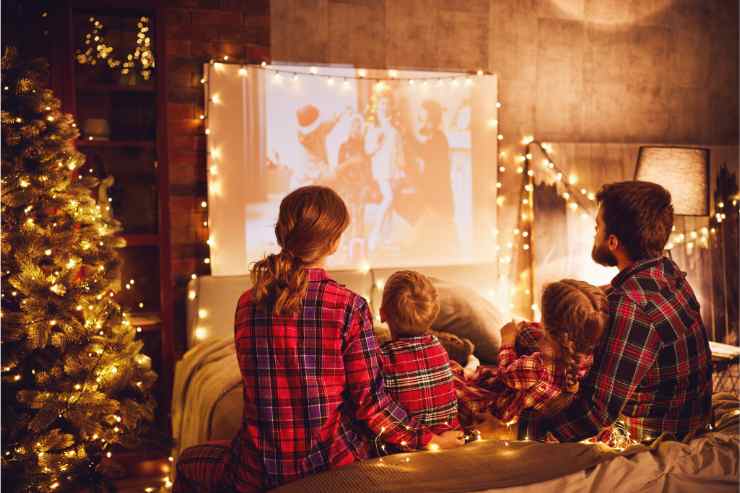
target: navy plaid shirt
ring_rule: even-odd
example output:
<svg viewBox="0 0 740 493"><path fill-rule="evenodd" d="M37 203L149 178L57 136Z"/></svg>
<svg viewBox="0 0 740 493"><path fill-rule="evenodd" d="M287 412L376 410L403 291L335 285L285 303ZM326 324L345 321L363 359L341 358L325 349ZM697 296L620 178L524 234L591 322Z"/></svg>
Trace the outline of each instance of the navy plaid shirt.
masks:
<svg viewBox="0 0 740 493"><path fill-rule="evenodd" d="M561 441L576 441L592 436L621 418L634 438L638 440L654 439L664 432L670 432L678 438L705 427L711 416L712 375L711 356L707 335L700 314L700 308L692 289L676 264L667 257L636 262L615 277L608 295L610 316L608 329L595 354L593 367L582 383L576 398L560 415L536 423L536 430L539 437L548 430Z"/></svg>

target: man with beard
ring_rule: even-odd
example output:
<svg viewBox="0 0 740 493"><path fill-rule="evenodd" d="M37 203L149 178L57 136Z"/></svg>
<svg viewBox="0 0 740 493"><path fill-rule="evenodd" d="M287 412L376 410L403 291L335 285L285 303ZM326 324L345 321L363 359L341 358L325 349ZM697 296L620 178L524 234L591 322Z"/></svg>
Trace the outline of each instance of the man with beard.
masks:
<svg viewBox="0 0 740 493"><path fill-rule="evenodd" d="M609 325L594 355L594 364L571 403L558 415L535 423L535 433L541 436L548 431L560 441L576 441L592 436L621 418L634 440L649 442L666 431L679 439L708 426L711 415L712 367L707 334L700 315L700 306L684 274L671 259L663 256L663 250L672 230L673 212L670 193L659 185L647 182L630 181L605 185L597 195L599 206L592 257L599 264L618 267L620 271L607 290L609 303Z"/></svg>

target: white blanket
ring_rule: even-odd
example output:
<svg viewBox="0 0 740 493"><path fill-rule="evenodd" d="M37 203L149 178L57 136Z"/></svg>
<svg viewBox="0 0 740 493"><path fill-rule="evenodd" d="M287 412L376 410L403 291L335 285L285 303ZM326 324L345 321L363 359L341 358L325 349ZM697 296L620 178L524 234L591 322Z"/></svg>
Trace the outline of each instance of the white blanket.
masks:
<svg viewBox="0 0 740 493"><path fill-rule="evenodd" d="M230 392L241 392L241 376L236 356L233 336L205 342L196 346L185 354L176 366L172 405L172 427L175 444L173 454L176 458L185 448L216 438L227 438L221 433L215 438L212 426L214 413L223 397ZM237 418L241 416L242 408L230 410L237 414ZM237 430L229 430L227 434L235 433Z"/></svg>

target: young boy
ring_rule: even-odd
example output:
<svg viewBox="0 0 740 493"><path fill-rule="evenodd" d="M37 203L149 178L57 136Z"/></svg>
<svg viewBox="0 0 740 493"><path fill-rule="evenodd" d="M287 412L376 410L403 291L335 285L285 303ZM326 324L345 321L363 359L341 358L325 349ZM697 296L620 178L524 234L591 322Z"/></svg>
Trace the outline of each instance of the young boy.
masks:
<svg viewBox="0 0 740 493"><path fill-rule="evenodd" d="M386 281L380 311L381 321L388 323L391 334L391 341L381 345L381 355L386 391L421 424L428 426L436 434L460 428L457 416L457 399L448 354L437 338L430 333L431 325L439 312L438 294L435 288L425 276L413 271L397 271Z"/></svg>

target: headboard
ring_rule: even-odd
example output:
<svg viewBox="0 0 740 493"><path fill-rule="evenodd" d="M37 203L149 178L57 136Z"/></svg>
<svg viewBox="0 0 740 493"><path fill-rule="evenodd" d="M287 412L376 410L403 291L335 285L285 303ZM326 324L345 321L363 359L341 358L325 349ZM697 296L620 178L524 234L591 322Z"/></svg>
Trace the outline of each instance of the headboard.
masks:
<svg viewBox="0 0 740 493"><path fill-rule="evenodd" d="M191 348L199 343L209 339L224 337L233 334L235 310L239 297L252 286L250 276L202 276L191 280L188 285L187 302L187 348ZM495 288L495 266L488 264L462 265L411 268L428 276L460 284L472 288L481 293L487 293ZM365 298L369 303L374 316L377 318L384 281L398 268L382 268L365 271L350 270L328 271L329 276Z"/></svg>

